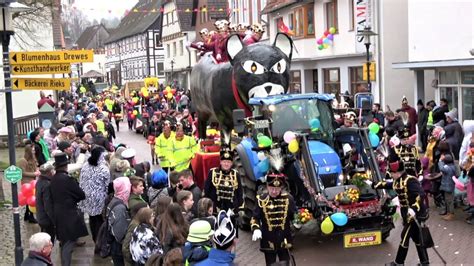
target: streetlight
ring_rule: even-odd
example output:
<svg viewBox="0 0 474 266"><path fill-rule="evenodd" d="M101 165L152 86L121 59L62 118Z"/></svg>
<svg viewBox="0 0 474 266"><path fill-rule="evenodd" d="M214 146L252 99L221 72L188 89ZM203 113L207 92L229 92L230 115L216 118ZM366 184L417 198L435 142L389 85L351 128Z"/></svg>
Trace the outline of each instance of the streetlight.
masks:
<svg viewBox="0 0 474 266"><path fill-rule="evenodd" d="M22 4L16 2L16 0L0 0L0 21L1 28L0 29L2 41L3 64L6 105L8 136L9 158L10 165L16 165L15 142L15 128L13 123L12 94L9 55L9 48L10 38L14 33L12 26L12 13L30 10L30 8ZM23 260L23 250L21 242L20 219L19 212L20 214L20 209L18 205L18 192L17 183L11 183L12 195L13 215L15 239L15 264L20 265Z"/></svg>
<svg viewBox="0 0 474 266"><path fill-rule="evenodd" d="M366 26L363 31L358 31L357 36L361 36L364 38L364 42L366 49L366 61L367 81L368 91L371 92L372 86L370 76L370 64L371 66L370 58L370 54L369 49L371 44L370 39L371 36L375 36L378 34L372 31L370 26Z"/></svg>
<svg viewBox="0 0 474 266"><path fill-rule="evenodd" d="M175 60L173 57L170 61L171 67L171 79L170 77L171 81L171 85L173 82L173 76Z"/></svg>

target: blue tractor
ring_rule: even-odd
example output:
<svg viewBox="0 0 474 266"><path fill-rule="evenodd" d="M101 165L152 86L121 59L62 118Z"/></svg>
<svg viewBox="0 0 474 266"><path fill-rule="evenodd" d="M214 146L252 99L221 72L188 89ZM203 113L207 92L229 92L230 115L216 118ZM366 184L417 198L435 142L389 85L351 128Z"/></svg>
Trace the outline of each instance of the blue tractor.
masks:
<svg viewBox="0 0 474 266"><path fill-rule="evenodd" d="M249 102L253 107L252 117L245 117L243 110L233 110L234 130L242 136L242 140L235 148L237 154L235 163L241 176L244 193L244 208L241 214L243 229L248 228L259 190L266 189L263 185L265 173L261 166L262 152L269 154L280 154L285 162L283 171L288 178L288 187L299 208L307 208L318 222L337 212L345 212L349 221L343 226L336 226L332 234L343 234L350 240L352 236L369 232L374 233L371 237L385 239L393 228L392 216L396 209L390 202L388 194L384 191L377 191L368 186L351 180L355 170L361 171L372 182L379 182L382 178L374 152L369 140L367 128L337 128L332 107L333 95L311 93L313 94L287 94L270 96L263 98L251 98ZM359 190L360 194L357 200L345 205L335 199L351 188ZM295 133L298 141L298 151L289 152L289 145L284 140L285 133L289 131ZM268 147L259 147L257 138L263 135L268 136L272 139L272 145ZM360 166L346 167L353 156L359 157ZM350 152L346 147L351 147Z"/></svg>

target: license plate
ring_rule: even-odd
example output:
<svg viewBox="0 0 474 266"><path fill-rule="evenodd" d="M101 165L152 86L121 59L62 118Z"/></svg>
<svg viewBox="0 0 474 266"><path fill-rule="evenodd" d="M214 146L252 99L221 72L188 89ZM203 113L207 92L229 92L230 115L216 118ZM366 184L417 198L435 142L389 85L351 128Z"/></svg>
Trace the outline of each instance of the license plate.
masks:
<svg viewBox="0 0 474 266"><path fill-rule="evenodd" d="M269 124L268 120L256 120L254 126L254 128L258 129L267 128L269 127Z"/></svg>
<svg viewBox="0 0 474 266"><path fill-rule="evenodd" d="M382 236L381 231L372 231L368 232L364 232L347 234L344 235L344 248L349 248L358 247L369 246L378 245L382 243Z"/></svg>

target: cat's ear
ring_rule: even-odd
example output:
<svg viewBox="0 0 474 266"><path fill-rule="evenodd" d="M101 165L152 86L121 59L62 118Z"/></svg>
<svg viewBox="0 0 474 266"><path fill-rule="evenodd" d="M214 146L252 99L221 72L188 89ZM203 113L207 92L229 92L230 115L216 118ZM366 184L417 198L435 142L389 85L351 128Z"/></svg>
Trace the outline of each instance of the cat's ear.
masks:
<svg viewBox="0 0 474 266"><path fill-rule="evenodd" d="M226 46L229 59L232 61L235 57L243 48L243 44L240 38L237 34L233 34L235 35L231 35L227 40Z"/></svg>
<svg viewBox="0 0 474 266"><path fill-rule="evenodd" d="M275 38L273 45L274 46L278 48L291 60L292 56L293 46L293 42L292 40L287 34L283 33L278 33Z"/></svg>

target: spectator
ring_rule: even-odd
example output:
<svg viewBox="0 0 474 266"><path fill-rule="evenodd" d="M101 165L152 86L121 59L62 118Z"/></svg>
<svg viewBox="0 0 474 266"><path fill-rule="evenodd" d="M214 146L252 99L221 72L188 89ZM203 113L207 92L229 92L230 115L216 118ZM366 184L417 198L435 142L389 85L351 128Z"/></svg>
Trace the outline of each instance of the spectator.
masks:
<svg viewBox="0 0 474 266"><path fill-rule="evenodd" d="M385 128L387 132L394 132L394 133L402 131L404 127L403 121L398 117L394 116L396 115L391 111L387 111L386 113L385 111L386 124Z"/></svg>
<svg viewBox="0 0 474 266"><path fill-rule="evenodd" d="M146 203L144 199L143 200L142 195L144 192L144 179L140 177L136 176L132 176L130 179L131 185L131 193L128 201L128 205L129 209L131 209L136 205L140 203Z"/></svg>
<svg viewBox="0 0 474 266"><path fill-rule="evenodd" d="M93 137L92 142L93 140L93 144L98 145L103 147L109 152L113 152L113 147L112 145L103 134L101 131L97 131Z"/></svg>
<svg viewBox="0 0 474 266"><path fill-rule="evenodd" d="M232 222L230 217L226 213L225 211L220 211L217 217L216 230L213 236L213 241L215 244L215 248L211 248L209 252L208 257L204 260L195 264L197 266L229 266L234 265L233 261L235 258L235 249L236 243L235 239L236 237L237 231Z"/></svg>
<svg viewBox="0 0 474 266"><path fill-rule="evenodd" d="M439 163L439 168L442 174L441 181L441 185L440 190L444 193L444 197L446 209L446 214L441 218L444 220L449 221L454 219L454 194L455 184L452 178L453 176L457 177L456 173L456 169L453 158L450 154L442 154Z"/></svg>
<svg viewBox="0 0 474 266"><path fill-rule="evenodd" d="M155 139L155 151L157 158L158 156L160 166L167 172L174 170L173 150L173 146L174 132L171 131L171 124L168 122L163 124L163 131L157 139Z"/></svg>
<svg viewBox="0 0 474 266"><path fill-rule="evenodd" d="M164 266L171 266L184 265L182 250L181 248L175 248L171 250L164 256L163 263Z"/></svg>
<svg viewBox="0 0 474 266"><path fill-rule="evenodd" d="M446 123L444 128L446 140L450 146L451 150L454 154L454 159L457 160L459 159L459 155L462 142L464 135L463 130L457 119L457 110L458 109L454 108L453 109L445 114L446 116Z"/></svg>
<svg viewBox="0 0 474 266"><path fill-rule="evenodd" d="M118 99L114 99L113 105L112 108L112 112L114 116L115 124L116 124L117 132L119 132L119 129L120 121L122 121L122 105L119 101Z"/></svg>
<svg viewBox="0 0 474 266"><path fill-rule="evenodd" d="M46 163L47 160L44 154L42 145L40 143L41 136L40 133L40 128L38 128L29 134L29 139L34 147L34 153L36 160L37 165L38 167L45 163Z"/></svg>
<svg viewBox="0 0 474 266"><path fill-rule="evenodd" d="M459 155L459 164L462 165L465 163L468 157L467 154L470 150L470 144L474 142L474 120L464 120L463 125L464 137L460 148Z"/></svg>
<svg viewBox="0 0 474 266"><path fill-rule="evenodd" d="M127 149L123 151L121 155L123 159L128 161L129 162L131 167L134 168L135 164L135 158L136 152L135 150L131 148L127 148Z"/></svg>
<svg viewBox="0 0 474 266"><path fill-rule="evenodd" d="M176 203L171 203L168 207L166 211L159 222L157 228L157 234L162 245L164 254L173 249L174 248L179 248L183 247L188 234L188 225L183 216L181 211L181 207Z"/></svg>
<svg viewBox="0 0 474 266"><path fill-rule="evenodd" d="M440 106L438 107L434 107L433 112L433 123L436 124L440 123L441 122L443 126L446 122L446 120L445 113L449 112L448 101L446 98L442 98L440 101Z"/></svg>
<svg viewBox="0 0 474 266"><path fill-rule="evenodd" d="M139 223L137 219L137 214L140 209L148 207L147 203L142 202L137 204L132 208L130 208L131 221L127 229L122 245L122 253L124 257L124 259L125 265L129 266L133 265L133 262L130 250L130 243L132 239L132 234L137 226L139 225Z"/></svg>
<svg viewBox="0 0 474 266"><path fill-rule="evenodd" d="M193 196L193 200L195 203L192 208L192 212L195 217L197 216L197 202L200 200L201 196L201 189L194 183L193 176L191 171L187 169L181 172L179 172L179 183L182 187L182 189L192 192ZM179 190L179 185L178 188Z"/></svg>
<svg viewBox="0 0 474 266"><path fill-rule="evenodd" d="M107 141L108 139L109 143L113 143L113 140L117 138L116 137L115 130L113 126L110 122L109 118L105 117L104 116L103 120L105 128L106 136L107 134Z"/></svg>
<svg viewBox="0 0 474 266"><path fill-rule="evenodd" d="M426 108L427 112L428 110L427 125L428 129L432 129L434 126L433 110L435 109L436 105L436 103L432 100L428 102L427 101Z"/></svg>
<svg viewBox="0 0 474 266"><path fill-rule="evenodd" d="M44 139L46 142L50 151L53 151L57 149L57 144L55 140L55 139L58 134L57 130L53 127L51 127L51 128L46 131L48 132L45 132Z"/></svg>
<svg viewBox="0 0 474 266"><path fill-rule="evenodd" d="M423 103L421 99L419 99L417 103L418 111L418 126L419 138L421 145L422 151L423 153L426 149L428 137L428 130L427 126L428 120L429 111L425 108Z"/></svg>
<svg viewBox="0 0 474 266"><path fill-rule="evenodd" d="M185 265L193 265L197 263L206 259L212 246L211 237L214 233L210 225L207 221L201 220L197 220L190 225L187 240L183 249L183 260L185 261Z"/></svg>
<svg viewBox="0 0 474 266"><path fill-rule="evenodd" d="M135 217L139 224L133 231L131 240L130 245L130 251L135 265L139 266L143 266L151 255L158 253L162 254L163 250L161 249L159 240L154 233L153 222L155 217L152 209L148 208L141 208Z"/></svg>
<svg viewBox="0 0 474 266"><path fill-rule="evenodd" d="M52 99L48 98L43 91L40 91L40 99L37 103L37 106L39 110L44 104L48 104L52 107L54 108L56 104L55 103Z"/></svg>
<svg viewBox="0 0 474 266"><path fill-rule="evenodd" d="M51 236L47 233L39 232L41 233L36 233L31 236L29 240L30 247L29 250L28 257L23 261L22 266L32 266L36 265L40 266L52 266L53 264L50 256L53 248L53 244L51 240Z"/></svg>
<svg viewBox="0 0 474 266"><path fill-rule="evenodd" d="M180 205L182 213L186 220L189 222L195 217L192 212L192 208L194 204L193 198L193 194L190 191L184 190L178 192L177 197L177 203Z"/></svg>
<svg viewBox="0 0 474 266"><path fill-rule="evenodd" d="M375 122L382 126L382 127L385 126L385 118L384 114L381 109L381 107L379 103L374 103L372 107L372 113L374 121ZM374 120L377 119L377 121Z"/></svg>
<svg viewBox="0 0 474 266"><path fill-rule="evenodd" d="M40 172L37 167L37 162L34 154L36 153L35 150L36 146L33 146L33 144L26 144L24 150L24 154L23 158L19 159L17 163L17 166L22 169L22 183L28 183L34 180L39 176L40 176ZM29 208L27 204L24 217L24 221L32 223L37 223L33 213L32 213ZM40 150L42 148L39 146Z"/></svg>
<svg viewBox="0 0 474 266"><path fill-rule="evenodd" d="M115 180L116 178L124 176L125 172L129 169L130 169L130 165L128 161L124 160L120 160L116 163L115 164L115 168L112 170L111 175L111 181Z"/></svg>
<svg viewBox="0 0 474 266"><path fill-rule="evenodd" d="M402 100L402 106L401 111L405 112L408 114L408 118L410 131L410 136L416 134L416 127L418 120L418 118L416 110L408 104L408 101L406 97L404 96Z"/></svg>
<svg viewBox="0 0 474 266"><path fill-rule="evenodd" d="M110 179L110 173L105 158L105 149L100 146L96 146L91 150L91 155L81 170L79 185L84 192L86 196L85 200L81 201L79 205L83 212L89 214L89 223L93 241L96 242L97 236L100 228L103 222L102 212L105 206L105 200L107 196L107 190Z"/></svg>
<svg viewBox="0 0 474 266"><path fill-rule="evenodd" d="M474 222L474 167L471 165L470 169L467 171L467 175L469 179L467 186L468 197L469 207L469 212L470 216L466 218L466 222L469 224L473 224Z"/></svg>
<svg viewBox="0 0 474 266"><path fill-rule="evenodd" d="M148 161L144 161L144 162L136 164L134 167L134 168L136 172L136 176L143 178L145 178L150 175L151 166L149 162Z"/></svg>
<svg viewBox="0 0 474 266"><path fill-rule="evenodd" d="M55 155L55 164L54 162L56 172L51 181L50 187L53 204L56 231L57 237L61 244L61 265L66 266L72 265L71 264L73 248L75 247L77 239L88 235L87 228L85 224L83 215L80 212L77 206L79 202L85 199L85 194L84 192L77 183L67 172L67 167L69 160L66 154L61 152Z"/></svg>
<svg viewBox="0 0 474 266"><path fill-rule="evenodd" d="M148 181L148 185L149 185L147 193L148 195L149 202L151 207L154 208L157 206L157 203L161 197L168 197L169 193L170 187L168 187L169 183L168 176L164 170L160 169L153 172Z"/></svg>
<svg viewBox="0 0 474 266"><path fill-rule="evenodd" d="M172 203L172 198L167 196L165 196L158 199L157 204L155 208L155 219L154 224L156 228L162 218L163 214L167 211L168 206Z"/></svg>
<svg viewBox="0 0 474 266"><path fill-rule="evenodd" d="M216 217L213 216L214 206L213 202L211 199L204 197L199 200L198 203L197 214L198 212L197 218L193 221L198 220L204 220L208 222L215 231L215 229Z"/></svg>
<svg viewBox="0 0 474 266"><path fill-rule="evenodd" d="M111 244L111 255L114 266L120 266L124 265L124 257L122 251L122 244L130 222L130 217L127 206L131 188L131 184L128 177L119 177L113 181L114 192L114 196L107 208L106 217L113 240Z"/></svg>
<svg viewBox="0 0 474 266"><path fill-rule="evenodd" d="M47 162L40 167L40 175L38 179L35 187L36 207L36 212L37 220L42 232L48 233L51 237L51 241L54 243L55 238L54 215L53 204L51 196L50 185L51 179L54 174L54 167L51 163Z"/></svg>

